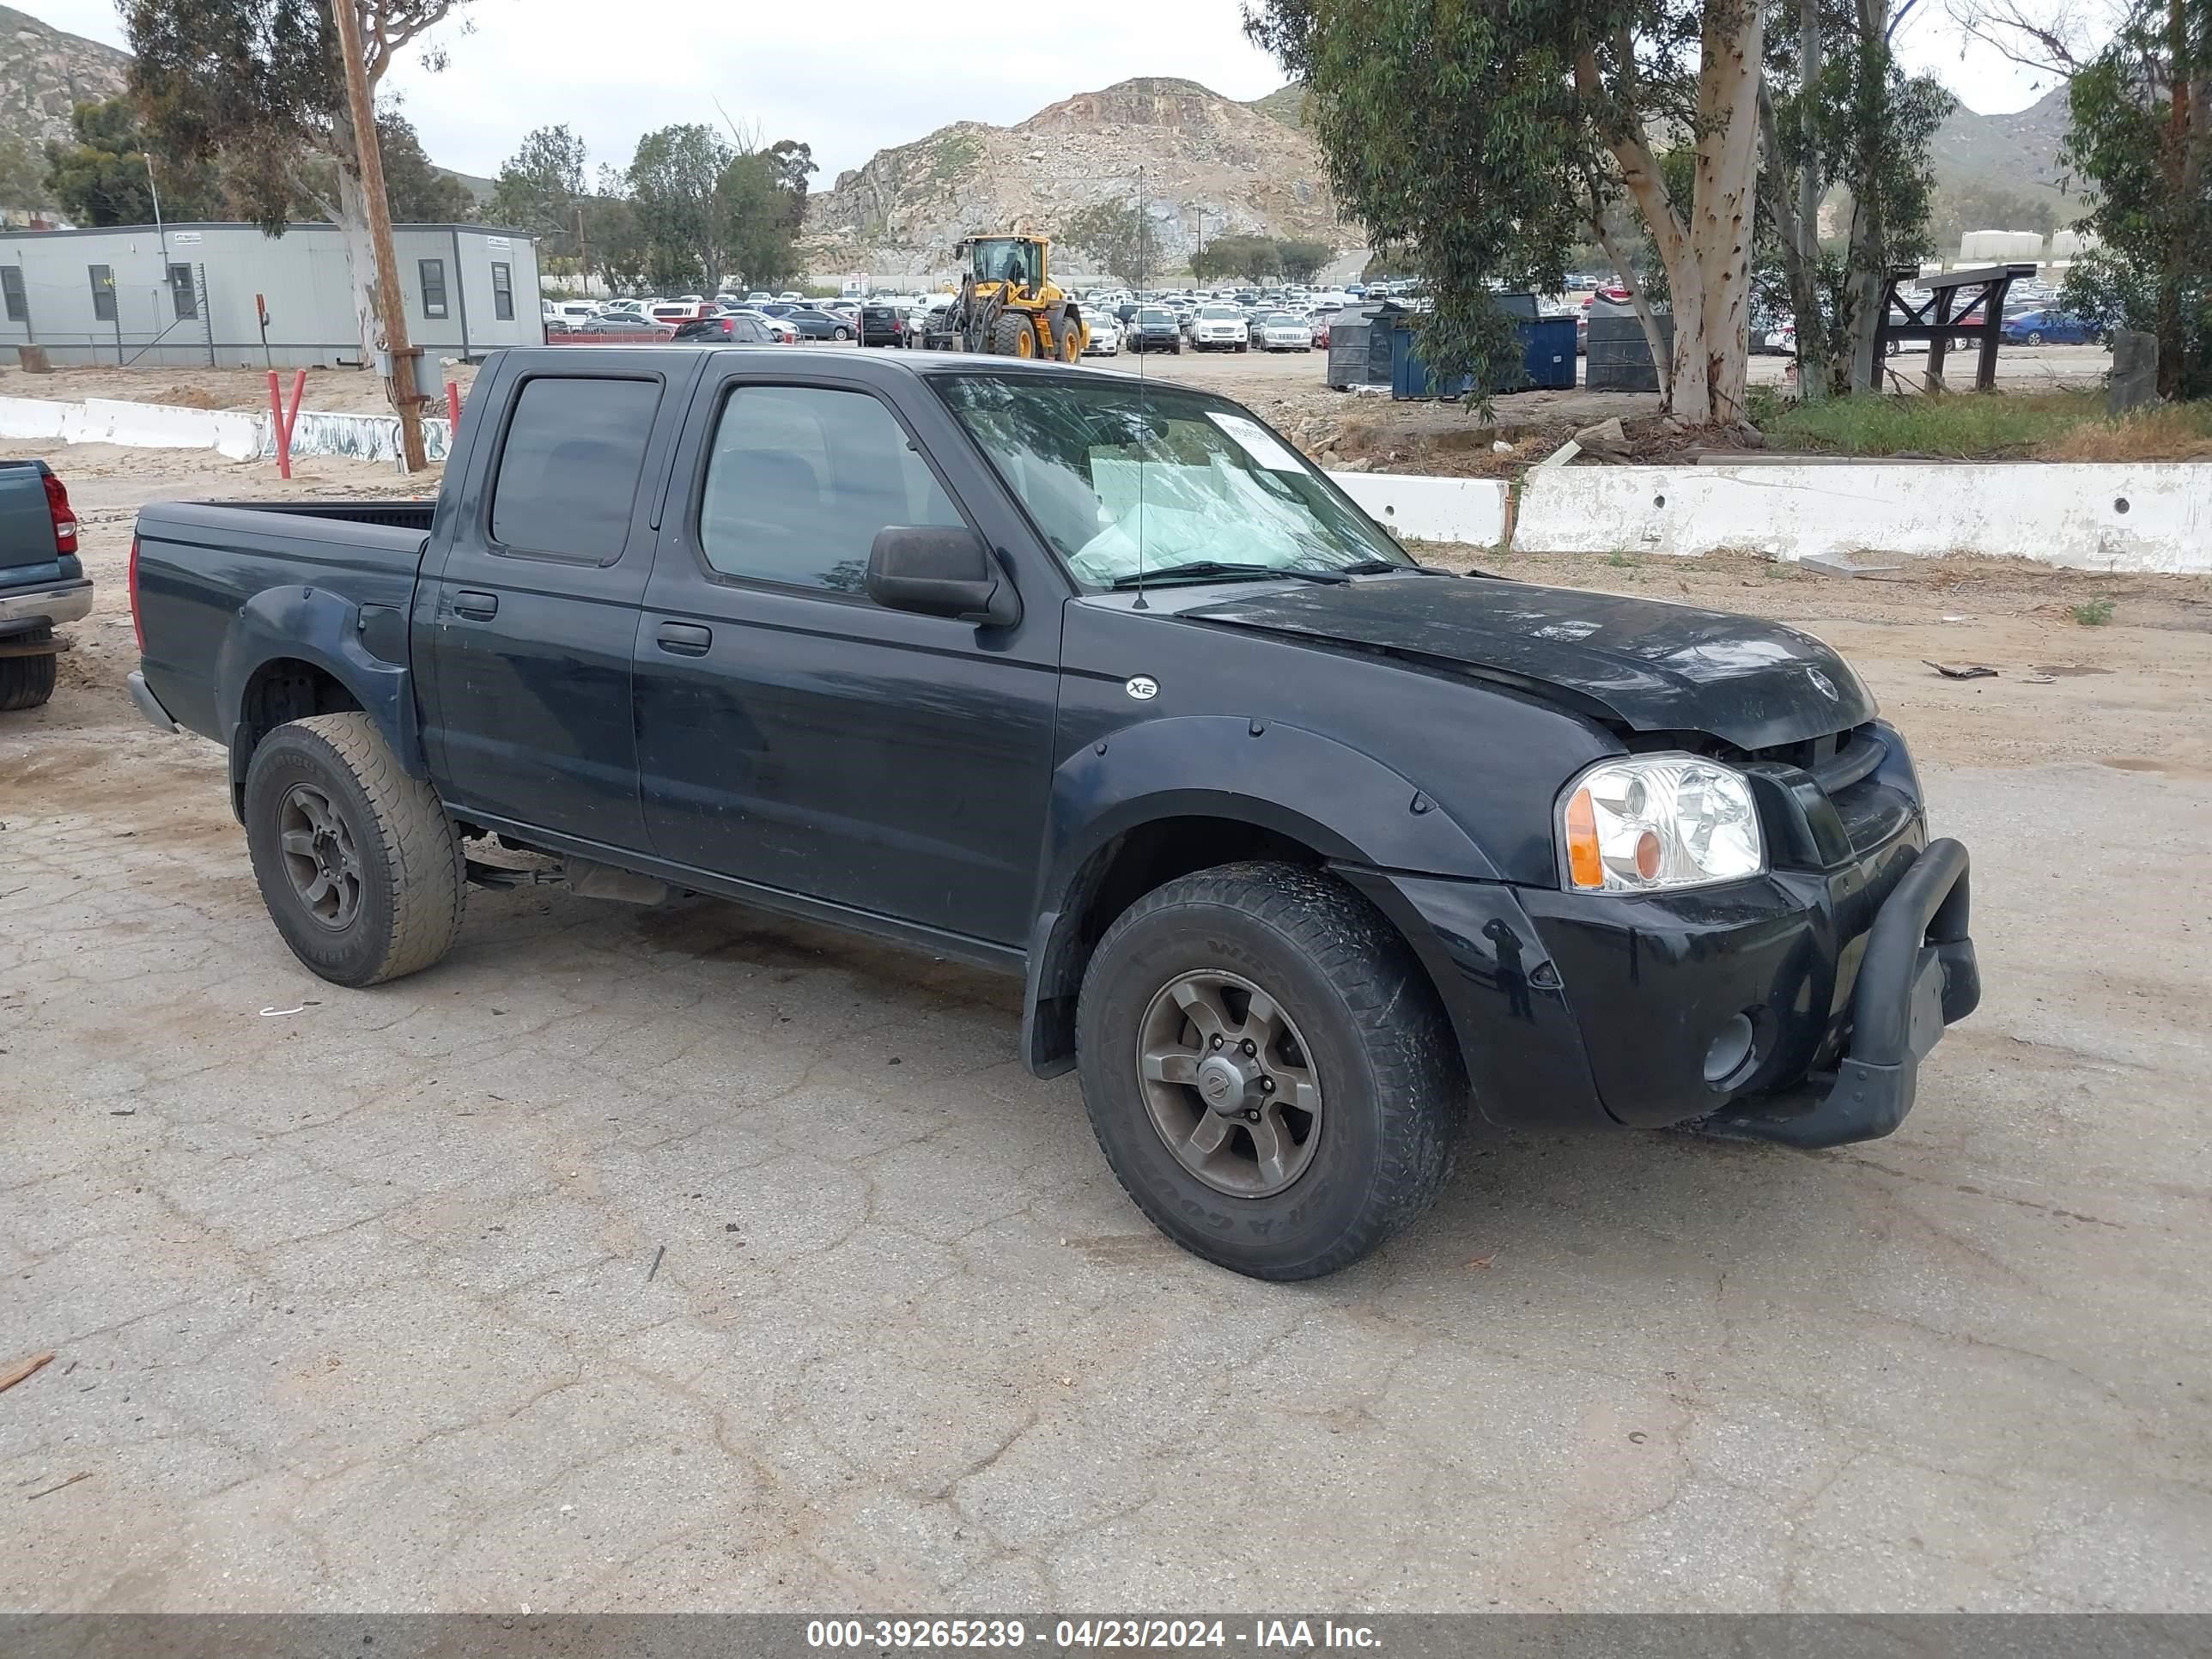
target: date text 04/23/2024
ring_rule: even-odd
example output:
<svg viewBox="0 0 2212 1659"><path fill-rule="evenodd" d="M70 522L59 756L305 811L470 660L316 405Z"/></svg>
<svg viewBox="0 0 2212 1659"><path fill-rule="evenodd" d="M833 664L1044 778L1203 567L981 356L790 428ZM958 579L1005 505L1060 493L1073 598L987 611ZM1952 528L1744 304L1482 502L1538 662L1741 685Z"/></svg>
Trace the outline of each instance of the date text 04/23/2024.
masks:
<svg viewBox="0 0 2212 1659"><path fill-rule="evenodd" d="M1179 1650L1242 1647L1261 1650L1375 1650L1381 1644L1370 1626L1323 1619L1255 1619L1247 1622L1213 1619L1161 1619L1120 1616L1047 1621L1014 1619L811 1620L805 1627L806 1646L815 1650L936 1650L1017 1649Z"/></svg>

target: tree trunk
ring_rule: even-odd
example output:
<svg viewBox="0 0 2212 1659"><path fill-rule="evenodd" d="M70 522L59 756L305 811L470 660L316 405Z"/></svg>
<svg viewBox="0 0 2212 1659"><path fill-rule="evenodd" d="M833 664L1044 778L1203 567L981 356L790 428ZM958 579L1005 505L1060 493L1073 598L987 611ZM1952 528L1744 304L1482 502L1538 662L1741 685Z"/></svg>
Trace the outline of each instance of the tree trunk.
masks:
<svg viewBox="0 0 2212 1659"><path fill-rule="evenodd" d="M1764 9L1748 0L1707 0L1701 49L1696 178L1686 252L1694 273L1687 315L1678 288L1675 301L1676 414L1698 423L1729 424L1746 419L1750 289L1759 147L1758 94L1764 48Z"/></svg>
<svg viewBox="0 0 2212 1659"><path fill-rule="evenodd" d="M2187 190L2191 144L2191 58L2185 0L2169 0L2166 43L2172 83L2162 161L2169 202L2167 245L2158 283L2154 327L2160 342L2158 390L2163 398L2178 401L2183 394L2189 340L2183 317L2183 285L2187 271L2192 204Z"/></svg>
<svg viewBox="0 0 2212 1659"><path fill-rule="evenodd" d="M1796 325L1796 360L1801 398L1807 402L1820 400L1828 392L1829 356L1827 325L1820 305L1817 228L1809 238L1804 232L1802 211L1805 196L1802 168L1796 190L1786 171L1774 162L1783 153L1779 131L1770 97L1763 88L1760 99L1761 129L1769 165L1761 170L1778 226L1792 314Z"/></svg>
<svg viewBox="0 0 2212 1659"><path fill-rule="evenodd" d="M1759 92L1764 45L1764 14L1756 0L1706 0L1701 52L1694 191L1686 223L1677 213L1643 131L1632 125L1611 134L1609 143L1626 190L1650 227L1668 275L1675 333L1671 375L1674 413L1697 426L1732 424L1746 418L1752 249L1759 143ZM1599 71L1594 53L1584 53L1577 64L1577 84L1589 95L1598 90Z"/></svg>
<svg viewBox="0 0 2212 1659"><path fill-rule="evenodd" d="M1820 0L1801 0L1799 40L1801 86L1804 90L1800 114L1804 160L1800 173L1793 240L1796 255L1790 275L1793 309L1796 313L1800 397L1805 402L1819 401L1826 395L1829 352L1826 328L1819 304L1818 276L1820 266L1819 210L1826 182L1821 173L1813 89L1824 70Z"/></svg>
<svg viewBox="0 0 2212 1659"><path fill-rule="evenodd" d="M376 307L380 274L375 249L369 228L367 203L362 181L350 155L338 156L337 168L338 185L337 223L346 252L349 288L364 368L373 370L384 337Z"/></svg>
<svg viewBox="0 0 2212 1659"><path fill-rule="evenodd" d="M1881 366L1875 356L1886 288L1888 238L1877 188L1853 191L1853 211L1845 283L1849 375L1848 390L1854 394L1879 389ZM1870 120L1864 111L1887 66L1890 0L1857 0L1859 33L1856 98L1862 124ZM1881 175L1888 135L1878 127L1861 133L1856 148L1863 159L1865 180L1869 185Z"/></svg>

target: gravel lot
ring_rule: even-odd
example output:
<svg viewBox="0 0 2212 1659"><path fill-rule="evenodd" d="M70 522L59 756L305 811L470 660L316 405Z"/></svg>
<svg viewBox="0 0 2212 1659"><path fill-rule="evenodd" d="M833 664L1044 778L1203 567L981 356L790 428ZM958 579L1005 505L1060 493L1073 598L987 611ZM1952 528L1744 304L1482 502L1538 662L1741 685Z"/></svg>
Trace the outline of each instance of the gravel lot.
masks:
<svg viewBox="0 0 2212 1659"><path fill-rule="evenodd" d="M1518 561L1510 570L1803 619L1850 653L1923 755L1939 826L1972 846L1986 1004L1936 1052L1914 1115L1893 1139L1817 1156L1667 1135L1480 1139L1427 1221L1358 1268L1304 1287L1248 1283L1176 1252L1126 1204L1093 1146L1071 1080L1037 1085L1013 1060L1017 986L704 901L647 912L540 890L474 896L461 945L438 969L368 994L338 991L298 969L264 917L211 746L143 727L119 691L132 655L122 585L130 507L149 495L276 493L266 470L113 452L64 451L103 597L49 708L0 721L0 1365L51 1347L58 1359L0 1400L0 1607L57 1609L1718 1609L2212 1608L2211 1139L2203 1108L2212 919L2199 842L2212 802L2212 586L1945 562L1880 586L1775 573L1750 562ZM389 473L308 461L300 492L389 493ZM1992 662L1999 680L1939 681L1919 659ZM2113 596L2111 627L2076 627L2068 605Z"/></svg>

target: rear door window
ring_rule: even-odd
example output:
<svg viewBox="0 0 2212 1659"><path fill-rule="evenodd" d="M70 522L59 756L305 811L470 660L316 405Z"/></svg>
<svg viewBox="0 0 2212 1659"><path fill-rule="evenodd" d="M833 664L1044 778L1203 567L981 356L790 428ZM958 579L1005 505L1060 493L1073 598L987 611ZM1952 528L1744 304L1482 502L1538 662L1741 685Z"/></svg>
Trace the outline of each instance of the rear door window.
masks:
<svg viewBox="0 0 2212 1659"><path fill-rule="evenodd" d="M620 558L628 537L647 443L662 391L659 380L542 376L524 382L508 425L494 483L489 536L497 552L611 563Z"/></svg>

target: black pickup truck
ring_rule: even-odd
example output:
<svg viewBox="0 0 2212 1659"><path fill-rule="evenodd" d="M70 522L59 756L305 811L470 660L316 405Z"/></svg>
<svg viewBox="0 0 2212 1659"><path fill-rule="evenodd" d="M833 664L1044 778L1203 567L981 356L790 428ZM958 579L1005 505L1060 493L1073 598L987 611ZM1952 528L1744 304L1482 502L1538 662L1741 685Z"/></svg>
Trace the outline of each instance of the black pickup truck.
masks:
<svg viewBox="0 0 2212 1659"><path fill-rule="evenodd" d="M556 856L580 891L643 900L698 892L848 927L1024 977L1022 1057L1040 1078L1074 1068L1107 1160L1144 1212L1192 1251L1255 1276L1308 1278L1353 1261L1418 1212L1444 1178L1468 1102L1507 1127L1684 1126L1816 1148L1888 1133L1911 1105L1921 1058L1978 1000L1964 848L1927 837L1920 785L1905 744L1834 652L1791 629L1711 611L1425 569L1251 413L1217 397L1098 371L955 354L509 350L486 367L435 505L156 505L142 513L131 569L143 657L131 693L149 719L222 742L257 878L279 933L315 973L359 988L431 966L457 934L469 880L501 878L465 847L483 836Z"/></svg>

